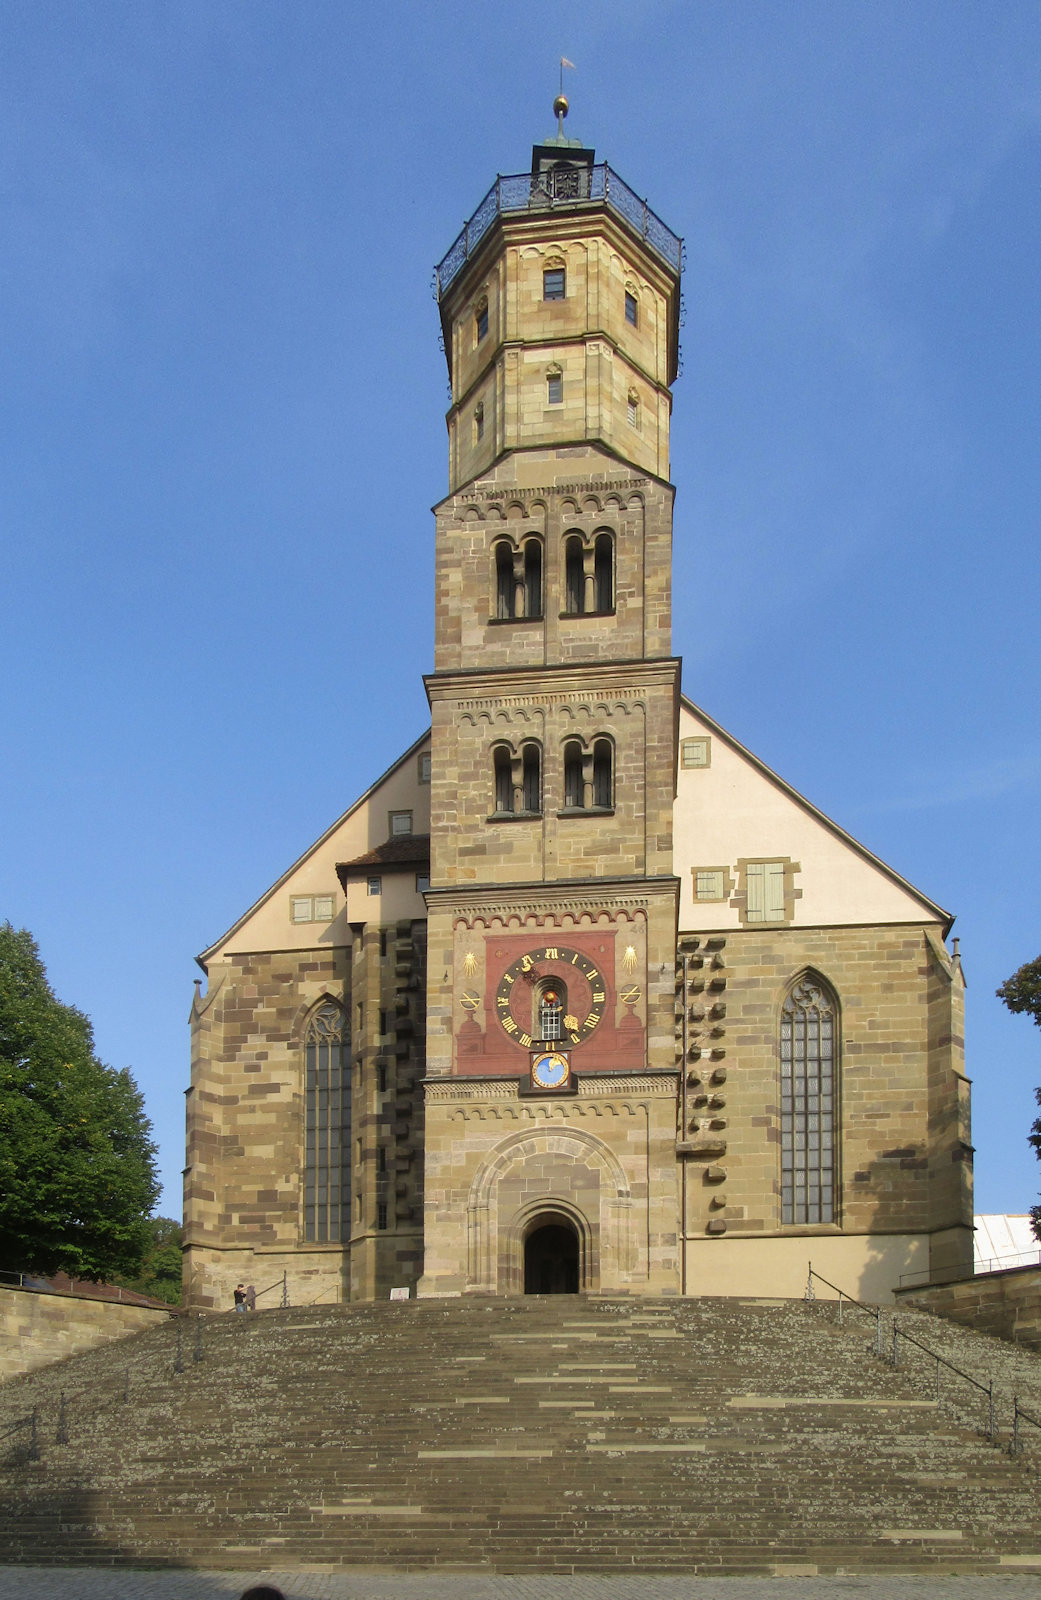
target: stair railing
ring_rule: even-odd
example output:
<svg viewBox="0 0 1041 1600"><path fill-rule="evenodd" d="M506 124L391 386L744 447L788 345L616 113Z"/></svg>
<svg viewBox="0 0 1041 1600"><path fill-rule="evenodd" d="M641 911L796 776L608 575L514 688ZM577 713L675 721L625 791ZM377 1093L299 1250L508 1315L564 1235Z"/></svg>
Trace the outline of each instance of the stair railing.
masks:
<svg viewBox="0 0 1041 1600"><path fill-rule="evenodd" d="M281 1289L281 1308L288 1308L290 1304L287 1280L287 1270L271 1284L256 1292L255 1297L258 1300L275 1289Z"/></svg>
<svg viewBox="0 0 1041 1600"><path fill-rule="evenodd" d="M992 1444L997 1442L993 1377L985 1384L959 1368L911 1334L898 1326L897 1316L893 1312L890 1364L894 1369L900 1369L899 1340L915 1347L935 1363L935 1403L940 1404L941 1394L940 1373L942 1367L967 1382L987 1397L987 1420L985 1434ZM809 1302L817 1298L813 1286L814 1278L838 1294L837 1322L842 1323L842 1300L874 1316L876 1325L875 1354L881 1359L886 1359L882 1334L882 1314L881 1307L866 1305L828 1281L815 1271L810 1261L804 1298ZM1023 1412L1024 1419L1041 1428L1041 1422ZM1014 1402L1013 1435L1016 1433L1017 1408L1019 1402Z"/></svg>
<svg viewBox="0 0 1041 1600"><path fill-rule="evenodd" d="M1009 1448L1010 1454L1014 1456L1021 1452L1023 1447L1019 1437L1019 1425L1021 1420L1041 1430L1041 1420L1027 1411L1019 1405L1018 1396L1013 1396L1013 1422L1012 1437Z"/></svg>
<svg viewBox="0 0 1041 1600"><path fill-rule="evenodd" d="M843 1302L864 1312L873 1318L875 1323L875 1353L879 1358L883 1358L884 1350L882 1327L882 1315L879 1307L864 1303L839 1288L814 1270L811 1261L808 1265L808 1275L804 1298L808 1302L817 1299L813 1284L814 1279L833 1290L838 1295L836 1320L841 1325L843 1321Z"/></svg>

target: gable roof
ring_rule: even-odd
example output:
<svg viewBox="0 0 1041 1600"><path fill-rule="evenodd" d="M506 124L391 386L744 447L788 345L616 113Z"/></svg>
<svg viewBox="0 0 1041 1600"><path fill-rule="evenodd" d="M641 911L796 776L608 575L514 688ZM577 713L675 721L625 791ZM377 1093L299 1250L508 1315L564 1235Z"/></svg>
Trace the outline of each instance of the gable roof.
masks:
<svg viewBox="0 0 1041 1600"><path fill-rule="evenodd" d="M276 894L286 883L378 790L382 785L419 751L430 738L429 727L367 789L286 870L221 936L195 958L198 965L206 972L208 962L222 946L226 944L272 896Z"/></svg>
<svg viewBox="0 0 1041 1600"><path fill-rule="evenodd" d="M756 772L831 834L900 889L914 898L937 920L942 923L945 939L956 918L861 843L758 758L689 697L681 693L680 704L707 727L711 732L751 766Z"/></svg>

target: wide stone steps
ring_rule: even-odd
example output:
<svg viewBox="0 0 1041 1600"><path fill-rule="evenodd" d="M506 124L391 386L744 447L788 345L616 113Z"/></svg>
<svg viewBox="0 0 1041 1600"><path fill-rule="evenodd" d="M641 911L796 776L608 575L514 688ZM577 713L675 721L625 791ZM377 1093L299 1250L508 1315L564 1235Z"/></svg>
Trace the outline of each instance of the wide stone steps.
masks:
<svg viewBox="0 0 1041 1600"><path fill-rule="evenodd" d="M206 1318L197 1362L194 1325L182 1328L182 1373L173 1370L177 1330L166 1327L0 1388L0 1431L34 1402L40 1410L41 1459L27 1462L11 1449L0 1473L0 1536L11 1560L248 1566L342 1563L400 1569L448 1566L509 1572L626 1570L737 1573L998 1569L1003 1558L1040 1556L1038 1480L1031 1465L1011 1462L870 1353L865 1328L836 1328L799 1302L625 1301L564 1297L487 1302L457 1301L319 1308ZM55 1444L58 1392L64 1387L69 1443Z"/></svg>

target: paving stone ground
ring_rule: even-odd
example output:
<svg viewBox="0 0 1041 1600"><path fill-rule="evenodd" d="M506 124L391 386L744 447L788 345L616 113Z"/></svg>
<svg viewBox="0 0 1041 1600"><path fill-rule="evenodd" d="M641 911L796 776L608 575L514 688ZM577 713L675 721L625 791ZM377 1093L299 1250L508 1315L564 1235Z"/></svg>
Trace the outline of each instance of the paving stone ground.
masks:
<svg viewBox="0 0 1041 1600"><path fill-rule="evenodd" d="M576 1577L492 1576L458 1574L400 1575L353 1572L309 1573L272 1571L265 1573L144 1571L0 1566L0 1600L236 1600L249 1586L266 1581L281 1588L287 1600L1040 1600L1041 1577L1025 1575L962 1577L887 1574L838 1578L704 1579L594 1575Z"/></svg>

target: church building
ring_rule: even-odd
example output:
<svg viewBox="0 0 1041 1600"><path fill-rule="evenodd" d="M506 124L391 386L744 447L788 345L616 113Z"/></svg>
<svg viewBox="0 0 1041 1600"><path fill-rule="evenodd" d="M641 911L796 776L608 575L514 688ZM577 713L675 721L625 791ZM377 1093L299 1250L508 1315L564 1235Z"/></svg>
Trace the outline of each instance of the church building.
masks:
<svg viewBox="0 0 1041 1600"><path fill-rule="evenodd" d="M426 682L432 725L198 960L205 974L193 1004L185 1182L185 1301L196 1308L228 1306L236 1282L285 1283L293 1304L388 1297L584 1292L618 1295L799 1295L809 1262L848 1294L884 1301L905 1275L952 1276L972 1268L971 1137L962 1041L963 977L947 913L817 810L682 693L671 633L670 415L677 368L682 242L596 153L567 135L561 95L555 136L534 147L530 172L497 178L436 271L450 385L448 494L436 508L435 657Z"/></svg>

